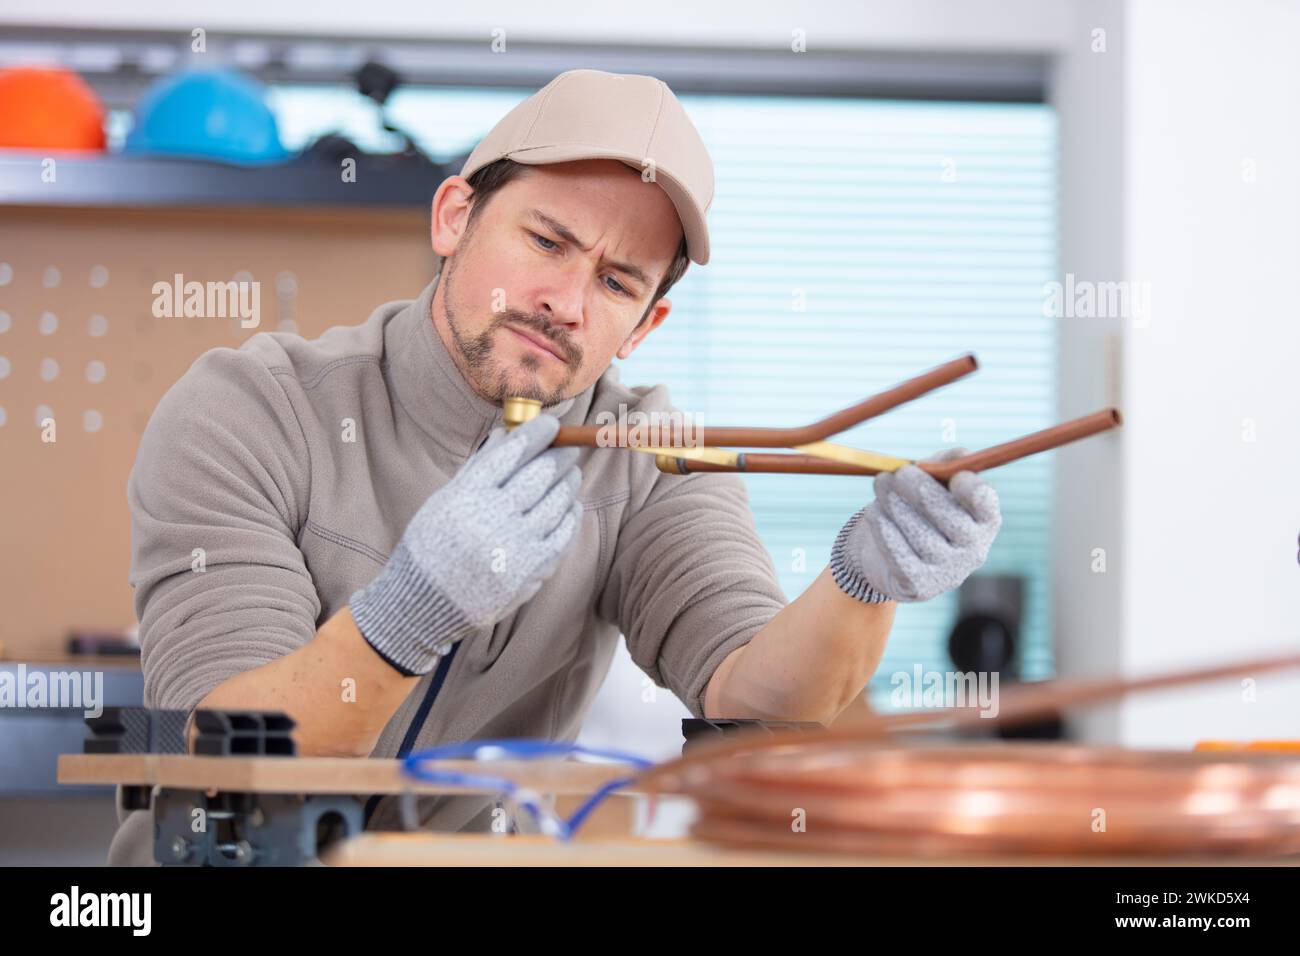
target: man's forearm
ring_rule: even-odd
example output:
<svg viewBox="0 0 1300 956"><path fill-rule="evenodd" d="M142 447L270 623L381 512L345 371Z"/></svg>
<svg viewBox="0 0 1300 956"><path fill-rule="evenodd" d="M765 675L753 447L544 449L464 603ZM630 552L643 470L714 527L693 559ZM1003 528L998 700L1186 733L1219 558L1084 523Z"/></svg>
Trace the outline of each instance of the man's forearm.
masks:
<svg viewBox="0 0 1300 956"><path fill-rule="evenodd" d="M893 601L869 605L848 596L837 586L827 567L805 592L779 612L748 644L732 652L716 670L705 693L704 712L709 718L748 718L819 721L828 724L860 694L882 657L897 605Z"/></svg>
<svg viewBox="0 0 1300 956"><path fill-rule="evenodd" d="M380 657L363 638L346 606L323 624L310 642L279 659L236 675L214 688L198 706L202 708L238 710L277 710L285 712L297 722L294 734L300 756L368 756L394 712L411 692L420 678L404 676Z"/></svg>

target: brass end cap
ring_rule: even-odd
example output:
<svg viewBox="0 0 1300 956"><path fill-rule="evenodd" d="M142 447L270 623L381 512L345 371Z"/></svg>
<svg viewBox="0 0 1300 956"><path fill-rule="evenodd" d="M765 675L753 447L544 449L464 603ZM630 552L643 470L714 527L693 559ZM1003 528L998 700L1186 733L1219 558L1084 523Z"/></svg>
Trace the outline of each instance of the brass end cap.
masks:
<svg viewBox="0 0 1300 956"><path fill-rule="evenodd" d="M539 400L519 397L507 397L503 402L503 422L506 429L508 431L536 417L541 411L542 405Z"/></svg>

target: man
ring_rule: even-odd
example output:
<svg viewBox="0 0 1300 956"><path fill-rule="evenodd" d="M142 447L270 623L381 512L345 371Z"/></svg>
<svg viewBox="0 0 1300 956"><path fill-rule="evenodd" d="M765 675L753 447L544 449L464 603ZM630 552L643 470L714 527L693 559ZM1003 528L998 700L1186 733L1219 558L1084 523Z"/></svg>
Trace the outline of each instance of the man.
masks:
<svg viewBox="0 0 1300 956"><path fill-rule="evenodd" d="M418 299L384 304L362 325L335 327L313 342L285 334L260 334L240 348L208 351L162 399L143 438L128 489L133 522L133 571L148 707L286 710L296 721L300 754L393 757L442 742L484 737L573 739L607 671L620 631L636 663L698 716L831 720L861 693L882 653L897 601L923 600L956 586L983 562L1001 520L994 490L968 472L944 487L914 466L875 480L875 501L852 517L836 540L831 564L797 600L787 603L755 528L740 477L725 474L665 475L650 455L604 449L548 448L560 424L594 423L601 412L674 413L664 389L623 386L610 360L629 356L670 314L666 293L688 266L710 258L705 217L713 196L713 165L693 125L667 86L654 78L581 70L564 73L508 114L434 195L431 242L443 265ZM438 829L484 829L492 805L482 797L426 800L420 823ZM115 838L111 863L151 860L148 816L135 810ZM509 433L501 427L501 400L511 395L540 399L544 414ZM369 826L393 827L398 817L391 800L369 802Z"/></svg>

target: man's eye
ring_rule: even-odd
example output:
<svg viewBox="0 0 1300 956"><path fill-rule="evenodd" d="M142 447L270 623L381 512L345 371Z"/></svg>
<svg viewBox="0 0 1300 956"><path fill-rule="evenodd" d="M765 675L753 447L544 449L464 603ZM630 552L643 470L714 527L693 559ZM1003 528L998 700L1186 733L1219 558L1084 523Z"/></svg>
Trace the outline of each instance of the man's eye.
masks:
<svg viewBox="0 0 1300 956"><path fill-rule="evenodd" d="M554 248L558 248L558 245L550 240L536 233L532 233L533 237L540 243L550 243L546 246L541 246L544 250L549 251Z"/></svg>
<svg viewBox="0 0 1300 956"><path fill-rule="evenodd" d="M631 295L630 290L624 289L618 281L611 278L609 280L612 284L611 289L617 293L623 295Z"/></svg>

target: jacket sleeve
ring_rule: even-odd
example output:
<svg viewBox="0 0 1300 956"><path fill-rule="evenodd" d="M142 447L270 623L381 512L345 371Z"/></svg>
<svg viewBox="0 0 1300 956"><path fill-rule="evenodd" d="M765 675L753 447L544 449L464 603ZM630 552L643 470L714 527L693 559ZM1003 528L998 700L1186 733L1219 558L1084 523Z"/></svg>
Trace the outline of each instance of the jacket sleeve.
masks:
<svg viewBox="0 0 1300 956"><path fill-rule="evenodd" d="M132 549L131 578L139 623L146 706L192 711L205 695L229 677L277 659L313 638L321 605L296 540L307 511L310 473L306 440L288 398L265 361L245 350L218 349L204 354L161 400L144 433L128 483Z"/></svg>
<svg viewBox="0 0 1300 956"><path fill-rule="evenodd" d="M745 644L787 604L770 556L759 538L742 478L723 473L676 476L659 473L651 456L628 453L633 472L633 495L626 520L620 528L601 602L602 616L620 625L632 658L657 685L669 687L695 717L704 717L703 697L715 669L732 650ZM649 484L649 492L642 500L635 488Z"/></svg>

